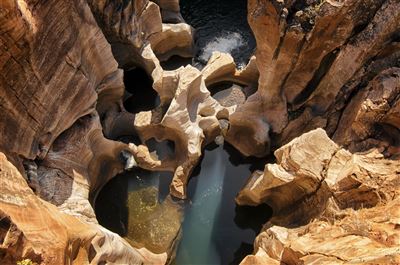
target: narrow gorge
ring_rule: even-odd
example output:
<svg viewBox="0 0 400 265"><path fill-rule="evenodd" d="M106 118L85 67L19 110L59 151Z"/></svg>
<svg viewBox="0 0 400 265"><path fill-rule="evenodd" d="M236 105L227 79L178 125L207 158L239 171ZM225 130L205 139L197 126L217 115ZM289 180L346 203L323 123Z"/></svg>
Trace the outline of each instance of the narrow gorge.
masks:
<svg viewBox="0 0 400 265"><path fill-rule="evenodd" d="M400 0L33 0L0 0L0 265L117 264L242 264L400 264Z"/></svg>

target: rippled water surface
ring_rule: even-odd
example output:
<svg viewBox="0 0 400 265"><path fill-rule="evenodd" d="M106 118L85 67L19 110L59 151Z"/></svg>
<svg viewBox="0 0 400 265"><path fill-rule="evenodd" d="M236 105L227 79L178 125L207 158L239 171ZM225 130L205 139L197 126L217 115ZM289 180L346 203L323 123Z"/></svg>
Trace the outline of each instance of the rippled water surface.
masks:
<svg viewBox="0 0 400 265"><path fill-rule="evenodd" d="M253 53L256 45L255 40L247 21L247 0L180 0L181 12L186 22L196 29L195 42L197 49L196 60L204 64L209 58L213 51L218 51L231 53L238 65L245 65Z"/></svg>

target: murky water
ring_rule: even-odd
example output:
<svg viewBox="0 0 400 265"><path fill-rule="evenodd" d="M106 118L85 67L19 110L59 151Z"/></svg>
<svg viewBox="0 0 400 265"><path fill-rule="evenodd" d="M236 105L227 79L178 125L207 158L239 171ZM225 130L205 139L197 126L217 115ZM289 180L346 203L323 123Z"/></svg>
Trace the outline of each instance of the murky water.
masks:
<svg viewBox="0 0 400 265"><path fill-rule="evenodd" d="M176 202L168 195L168 189L159 189L158 187L162 186L167 188L169 184L171 174L167 173L150 172L143 170L136 170L131 172L127 172L116 177L112 180L103 188L96 201L96 215L100 224L124 237L129 242L134 246L138 248L145 247L151 251L157 253L169 252L174 248L175 240L180 231L183 214L182 202Z"/></svg>
<svg viewBox="0 0 400 265"><path fill-rule="evenodd" d="M255 40L247 21L247 0L180 0L181 12L186 22L196 29L195 39L195 43L197 50L195 60L203 64L207 62L213 51L217 51L229 53L234 57L236 63L240 66L246 65L256 46Z"/></svg>

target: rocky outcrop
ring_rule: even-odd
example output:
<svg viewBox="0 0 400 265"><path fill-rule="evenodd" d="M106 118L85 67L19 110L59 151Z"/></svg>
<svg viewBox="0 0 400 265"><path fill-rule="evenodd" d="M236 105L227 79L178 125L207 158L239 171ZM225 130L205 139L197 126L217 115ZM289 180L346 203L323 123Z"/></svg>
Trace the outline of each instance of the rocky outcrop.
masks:
<svg viewBox="0 0 400 265"><path fill-rule="evenodd" d="M398 264L400 260L399 245L400 239L398 230L399 222L399 198L384 205L372 208L364 208L357 211L350 209L341 212L337 219L318 219L305 226L294 228L287 228L279 226L271 226L260 233L255 242L255 254L247 256L241 263L242 265L251 264L294 264L347 264L351 263L360 264Z"/></svg>
<svg viewBox="0 0 400 265"><path fill-rule="evenodd" d="M88 263L96 264L104 262L119 263L163 263L167 258L165 254L158 256L145 249L136 250L120 237L98 225L91 205L98 190L112 177L125 168L133 165L128 145L106 139L103 135L100 120L121 109L121 101L124 91L122 73L113 57L110 46L97 24L87 3L78 1L2 1L0 16L0 59L0 99L1 105L0 126L2 134L0 149L7 157L2 156L1 171L1 219L4 224L1 231L1 264L14 264L18 260L29 258L42 264L59 264L70 261L77 264ZM20 173L9 163L7 159L15 165Z"/></svg>
<svg viewBox="0 0 400 265"><path fill-rule="evenodd" d="M383 152L387 152L387 156L397 155L397 151L392 147L397 144L396 140L390 138L397 138L400 127L399 112L400 114L400 100L399 96L400 88L400 68L392 68L377 75L368 85L364 90L358 92L349 103L344 111L338 127L334 135L333 139L340 144L348 146L351 151L356 151L365 150L374 146L381 147ZM375 135L381 134L379 138L371 139Z"/></svg>
<svg viewBox="0 0 400 265"><path fill-rule="evenodd" d="M262 156L268 152L268 148L261 148L269 145L269 138L260 132L268 133L268 128L277 136L273 138L274 146L278 147L305 132L320 127L326 128L329 135L333 135L340 122L340 119L348 102L358 91L366 89L368 82L385 69L398 66L398 48L398 32L400 20L399 13L395 11L399 9L399 1L381 1L377 0L365 1L250 1L248 3L248 19L257 41L256 61L260 74L258 91L243 104L230 118L232 138L238 139L230 141L244 154ZM239 143L246 138L248 148ZM370 67L371 62L376 67Z"/></svg>
<svg viewBox="0 0 400 265"><path fill-rule="evenodd" d="M7 159L4 154L0 153L0 237L0 259L3 264L15 264L18 260L29 259L39 264L88 264L111 263L127 264L150 263L164 263L166 259L166 254L155 255L143 248L137 250L133 248L116 234L109 231L94 222L86 222L81 219L62 212L54 205L42 200L36 196L18 171Z"/></svg>
<svg viewBox="0 0 400 265"><path fill-rule="evenodd" d="M193 29L180 17L178 0L131 1L55 0L4 0L0 5L0 150L3 154L0 160L0 260L12 264L20 259L29 258L38 263L163 263L169 260L166 253L156 255L140 246L152 243L155 250L173 253L180 228L178 220L162 240L142 234L132 245L98 225L92 206L100 189L117 173L136 166L151 170L172 171L174 175L170 188L171 196L186 198L186 186L193 168L198 164L204 147L212 141L222 143L226 140L247 156L264 157L270 150L290 142L275 152L278 164L268 164L263 172L255 172L237 199L237 203L255 205L268 202L274 209L275 215L256 241L256 255L248 257L244 262L286 263L396 261L398 186L399 129L399 66L400 5L398 0L292 1L248 0L248 19L257 40L257 51L245 68L238 70L231 55L215 52L201 71L189 65L168 72L159 64L174 55L192 57ZM160 97L160 104L152 110L133 114L126 111L122 103L124 95L123 71L141 67L152 79L152 87ZM175 146L174 155L161 159L144 144L151 139L172 141ZM137 134L142 144L121 143L119 137ZM354 246L348 253L337 247L343 243ZM224 82L232 85L221 93L216 87ZM291 140L315 128L324 128L335 143L321 129ZM383 221L377 217L383 210L390 215ZM324 233L331 233L331 237L319 238ZM326 244L315 248L322 239ZM369 249L368 254L355 248ZM370 219L358 222L359 216Z"/></svg>
<svg viewBox="0 0 400 265"><path fill-rule="evenodd" d="M399 205L399 160L386 160L377 150L361 154L352 154L331 141L322 129L317 129L295 139L275 152L277 164L266 164L264 172L256 172L236 198L237 203L243 205L258 205L265 202L273 208L274 216L265 226L255 243L255 255L247 257L241 264L250 264L265 262L295 264L299 263L310 264L317 262L320 264L358 262L394 263L400 259L400 253L398 248L400 237L398 231L400 213L397 209Z"/></svg>
<svg viewBox="0 0 400 265"><path fill-rule="evenodd" d="M135 118L135 127L143 143L153 138L159 141L169 140L175 143L174 156L161 160L151 154L145 145L130 144L131 149L140 167L151 170L165 170L174 172L174 177L170 187L171 195L180 198L186 198L186 186L193 168L197 165L201 157L203 146L215 140L217 136L225 137L229 125L227 121L232 113L234 113L239 104L235 102L227 106L222 106L217 100L212 97L209 89L213 84L228 81L250 86L255 85L251 77L257 76L257 72L254 68L252 63L242 70L237 70L234 61L230 55L218 53L214 53L207 65L200 71L192 66L188 66L170 72L176 80L177 88L166 100L166 104L152 111L138 113ZM230 138L225 138L229 142Z"/></svg>

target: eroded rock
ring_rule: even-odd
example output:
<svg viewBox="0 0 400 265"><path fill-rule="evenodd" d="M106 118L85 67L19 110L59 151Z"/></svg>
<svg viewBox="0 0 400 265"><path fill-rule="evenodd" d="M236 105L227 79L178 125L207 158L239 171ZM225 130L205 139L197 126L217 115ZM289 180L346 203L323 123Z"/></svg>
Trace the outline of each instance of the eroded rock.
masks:
<svg viewBox="0 0 400 265"><path fill-rule="evenodd" d="M335 144L322 129L317 129L295 139L275 152L277 164L266 164L264 172L256 172L236 198L237 203L243 205L257 205L264 203L270 204L274 211L274 216L265 226L255 243L255 255L247 257L241 264L252 264L256 262L263 262L295 264L299 263L310 264L317 262L321 264L359 262L396 263L400 257L398 246L400 238L397 228L400 213L398 209L400 188L398 168L400 164L399 160L386 160L377 150L362 154L353 154Z"/></svg>
<svg viewBox="0 0 400 265"><path fill-rule="evenodd" d="M166 254L156 255L144 249L134 249L129 244L116 234L105 229L92 220L86 221L61 212L57 207L38 198L28 186L25 180L15 167L8 161L4 154L0 152L0 220L1 224L0 235L1 240L0 247L0 257L3 264L14 264L18 261L28 258L40 264L64 264L65 262L73 264L98 264L103 262L110 263L134 264L141 263L164 263L167 258Z"/></svg>

